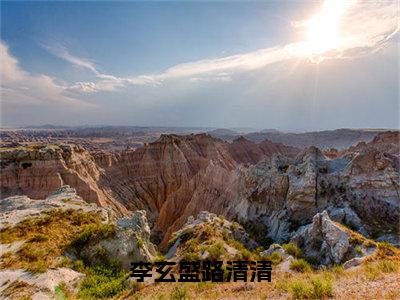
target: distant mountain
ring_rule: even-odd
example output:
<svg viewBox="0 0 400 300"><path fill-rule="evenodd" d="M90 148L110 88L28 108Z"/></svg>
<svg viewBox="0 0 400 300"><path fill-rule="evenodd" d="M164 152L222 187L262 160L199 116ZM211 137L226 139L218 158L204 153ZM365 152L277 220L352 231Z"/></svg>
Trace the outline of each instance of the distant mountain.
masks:
<svg viewBox="0 0 400 300"><path fill-rule="evenodd" d="M306 148L310 146L315 146L322 149L334 148L341 149L347 148L360 142L369 142L373 140L375 136L386 130L383 129L343 129L320 131L300 133L287 133L269 129L259 132L255 132L243 135L248 140L258 143L267 140L277 143L281 143L290 146L301 148ZM236 138L226 134L224 135L220 135L217 137L230 141Z"/></svg>
<svg viewBox="0 0 400 300"><path fill-rule="evenodd" d="M220 129L216 129L206 132L213 137L222 139L227 141L231 141L238 137L241 134L237 131L235 131L230 129L218 128Z"/></svg>

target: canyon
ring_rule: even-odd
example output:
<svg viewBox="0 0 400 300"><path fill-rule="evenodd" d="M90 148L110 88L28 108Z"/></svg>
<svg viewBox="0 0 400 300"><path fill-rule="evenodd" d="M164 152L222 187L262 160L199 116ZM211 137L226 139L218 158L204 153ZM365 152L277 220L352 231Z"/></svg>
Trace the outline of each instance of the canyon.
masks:
<svg viewBox="0 0 400 300"><path fill-rule="evenodd" d="M377 134L370 142L361 142L346 149L323 151L313 146L302 149L266 140L256 143L239 136L230 143L204 133L184 135L162 134L155 142L145 143L141 148L116 151L90 150L81 145L71 144L41 144L2 149L0 153L1 163L1 198L23 194L33 199L43 199L63 185L68 185L76 189L78 194L87 201L112 209L116 216L127 217L137 210L146 210L152 232L152 239L164 249L170 236L184 225L188 217L206 211L222 215L229 219L262 224L265 228L265 235L276 241L288 241L296 228L311 222L316 213L327 210L332 218L374 238L380 238L398 244L399 203L399 131L388 131Z"/></svg>

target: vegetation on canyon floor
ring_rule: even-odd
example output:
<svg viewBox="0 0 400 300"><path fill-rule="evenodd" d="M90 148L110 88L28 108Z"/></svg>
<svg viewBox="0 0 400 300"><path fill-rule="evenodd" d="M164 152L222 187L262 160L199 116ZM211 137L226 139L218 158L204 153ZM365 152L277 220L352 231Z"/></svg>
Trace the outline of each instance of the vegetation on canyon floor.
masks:
<svg viewBox="0 0 400 300"><path fill-rule="evenodd" d="M290 263L291 272L273 271L273 282L256 284L244 283L224 283L220 284L211 282L162 284L146 286L128 280L129 274L121 268L119 263L110 259L104 249L98 248L94 260L88 261L82 256L73 261L63 255L72 247L78 251L88 243L104 239L115 233L114 225L101 223L97 213L72 210L53 210L39 217L27 219L13 227L7 227L0 232L0 242L5 243L25 241L19 251L3 255L2 269L22 268L34 272L44 272L49 267L66 266L86 275L80 283L78 291L74 293L71 288L64 283L59 284L54 291L58 299L88 299L105 298L128 299L202 299L242 297L263 298L273 295L287 296L296 299L322 299L340 295L343 282L356 280L358 285L362 282L378 282L393 274L398 278L400 267L400 250L388 243L376 243L377 251L356 270L346 270L340 265L325 269L316 270L309 264L296 244L290 243L282 245L286 252L296 258ZM198 259L198 253L208 251L210 259L226 259L229 255L224 248L226 244L238 251L232 258L245 259L261 259L259 255L260 247L255 251L251 251L225 231L218 230L211 223L192 230L185 230L179 237L183 241L184 259ZM25 291L31 292L36 288L23 282L16 282L3 291L2 296L13 295L30 296ZM280 253L275 252L263 259L270 259L276 266L285 259ZM389 288L387 296L394 291ZM161 255L158 259L165 259Z"/></svg>

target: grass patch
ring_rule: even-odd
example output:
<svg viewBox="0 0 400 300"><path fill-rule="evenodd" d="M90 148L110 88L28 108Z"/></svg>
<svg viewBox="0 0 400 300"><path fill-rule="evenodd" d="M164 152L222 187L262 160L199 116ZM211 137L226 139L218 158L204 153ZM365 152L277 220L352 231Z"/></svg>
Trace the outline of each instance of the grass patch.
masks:
<svg viewBox="0 0 400 300"><path fill-rule="evenodd" d="M330 277L319 274L306 278L296 278L288 282L283 288L285 290L290 293L291 297L294 299L323 299L334 296L333 289L333 282Z"/></svg>
<svg viewBox="0 0 400 300"><path fill-rule="evenodd" d="M349 237L349 240L350 244L363 245L367 247L372 247L376 245L376 243L372 240L369 239L365 237L359 233L349 228L338 222L333 221L334 224L341 229L347 233L348 233Z"/></svg>
<svg viewBox="0 0 400 300"><path fill-rule="evenodd" d="M183 285L178 285L180 286L175 287L170 294L169 299L172 300L181 300L188 299L189 295L187 288Z"/></svg>
<svg viewBox="0 0 400 300"><path fill-rule="evenodd" d="M264 260L268 260L272 262L272 265L277 265L283 261L284 259L284 258L280 252L273 252L271 255L262 257L261 259Z"/></svg>
<svg viewBox="0 0 400 300"><path fill-rule="evenodd" d="M80 233L70 242L69 246L74 248L78 250L90 243L95 243L101 240L109 238L116 234L117 229L114 224L109 224L95 223L84 227Z"/></svg>
<svg viewBox="0 0 400 300"><path fill-rule="evenodd" d="M379 258L383 258L395 256L400 256L400 250L391 244L387 242L379 242L376 244L377 246L376 256Z"/></svg>
<svg viewBox="0 0 400 300"><path fill-rule="evenodd" d="M297 272L303 272L301 273L311 272L312 269L310 265L306 260L302 259L296 259L292 261L290 265L290 269L293 270Z"/></svg>
<svg viewBox="0 0 400 300"><path fill-rule="evenodd" d="M70 209L72 210L54 210L47 212L43 215L25 220L12 227L3 228L0 232L0 242L5 244L20 241L25 241L22 247L16 253L3 255L0 269L16 269L21 268L36 273L45 272L47 268L58 267L61 260L58 258L63 256L64 251L77 237L81 237L87 231L93 232L102 231L105 225L100 222L101 218L99 214L95 212L84 212Z"/></svg>
<svg viewBox="0 0 400 300"><path fill-rule="evenodd" d="M287 254L294 256L295 258L299 258L302 254L301 249L294 243L287 243L282 245L283 249L285 250Z"/></svg>
<svg viewBox="0 0 400 300"><path fill-rule="evenodd" d="M124 271L118 263L110 261L111 262L103 262L103 264L99 264L89 267L84 267L84 269L79 270L87 275L86 276L85 279L81 282L78 293L78 297L87 298L109 298L114 296L126 290L129 286L127 281L129 274Z"/></svg>
<svg viewBox="0 0 400 300"><path fill-rule="evenodd" d="M55 287L55 295L57 300L62 300L73 299L73 295L65 283L66 282L61 282L60 284Z"/></svg>
<svg viewBox="0 0 400 300"><path fill-rule="evenodd" d="M168 243L167 247L169 248L173 246L178 239L179 237L182 244L183 243L193 238L195 234L195 232L194 228L188 228L184 230L179 234L179 235L175 233L168 242Z"/></svg>
<svg viewBox="0 0 400 300"><path fill-rule="evenodd" d="M7 286L2 292L0 296L2 296L0 298L5 299L20 299L24 300L31 299L31 296L41 290L37 287L29 284L23 281L17 280Z"/></svg>
<svg viewBox="0 0 400 300"><path fill-rule="evenodd" d="M368 280L374 280L379 278L385 275L385 274L398 272L400 268L399 263L398 261L394 260L386 259L385 259L373 262L369 262L363 265L363 269Z"/></svg>
<svg viewBox="0 0 400 300"><path fill-rule="evenodd" d="M232 238L228 238L226 241L228 245L229 245L234 248L239 252L236 258L239 259L246 260L250 260L256 257L258 258L258 253L253 253L246 248L242 243Z"/></svg>
<svg viewBox="0 0 400 300"><path fill-rule="evenodd" d="M204 246L202 248L203 251L207 251L209 254L209 259L212 260L218 260L225 254L225 250L224 245L222 241L218 241L210 245Z"/></svg>

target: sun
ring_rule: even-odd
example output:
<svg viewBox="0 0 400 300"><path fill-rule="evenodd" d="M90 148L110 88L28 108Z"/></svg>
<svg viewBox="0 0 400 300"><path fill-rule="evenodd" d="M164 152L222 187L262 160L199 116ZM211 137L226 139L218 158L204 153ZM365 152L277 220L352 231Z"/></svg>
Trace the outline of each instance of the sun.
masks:
<svg viewBox="0 0 400 300"><path fill-rule="evenodd" d="M332 50L340 50L341 35L340 32L340 24L342 17L349 8L349 6L353 4L354 1L348 0L326 0L322 6L321 11L308 20L302 23L302 25L306 30L306 38L303 44L303 49L306 54L311 55L317 55Z"/></svg>

